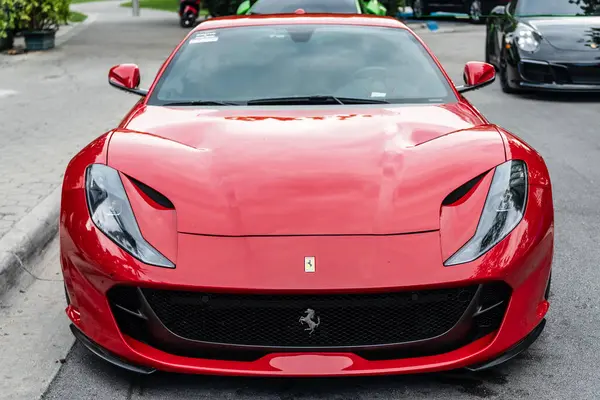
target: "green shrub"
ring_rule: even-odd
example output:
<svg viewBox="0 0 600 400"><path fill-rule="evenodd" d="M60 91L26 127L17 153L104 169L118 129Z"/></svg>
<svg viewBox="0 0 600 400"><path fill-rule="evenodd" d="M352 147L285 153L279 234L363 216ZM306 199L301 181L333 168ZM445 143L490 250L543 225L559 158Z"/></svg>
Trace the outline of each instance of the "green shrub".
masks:
<svg viewBox="0 0 600 400"><path fill-rule="evenodd" d="M15 20L16 27L21 30L26 31L58 30L59 25L67 23L70 13L70 0L13 0L15 4L14 10L16 11Z"/></svg>
<svg viewBox="0 0 600 400"><path fill-rule="evenodd" d="M9 32L15 29L16 25L16 19L15 4L16 0L0 0L0 38L6 38Z"/></svg>
<svg viewBox="0 0 600 400"><path fill-rule="evenodd" d="M204 3L210 14L216 17L221 16L236 15L238 6L245 0L205 0ZM250 1L253 3L256 1Z"/></svg>

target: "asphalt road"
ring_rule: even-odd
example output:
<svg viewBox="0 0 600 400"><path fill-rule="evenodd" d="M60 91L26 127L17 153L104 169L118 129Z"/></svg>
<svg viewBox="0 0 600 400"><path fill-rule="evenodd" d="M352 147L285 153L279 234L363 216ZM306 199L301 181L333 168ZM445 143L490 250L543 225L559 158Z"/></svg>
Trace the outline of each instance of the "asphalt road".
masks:
<svg viewBox="0 0 600 400"><path fill-rule="evenodd" d="M141 378L116 369L96 359L78 345L73 348L44 398L49 399L105 400L110 399L314 399L478 399L598 399L600 395L600 332L600 313L597 300L600 277L597 261L600 257L600 246L596 243L600 237L600 185L600 154L599 135L600 97L514 96L503 94L497 83L490 87L468 94L469 99L491 120L519 135L541 152L549 166L554 187L556 218L556 247L551 304L546 330L529 351L496 371L479 375L457 374L441 374L359 379L275 380L182 376L159 373ZM423 37L458 84L462 74L462 67L466 61L483 59L483 27L470 27L460 32L445 34L427 34Z"/></svg>

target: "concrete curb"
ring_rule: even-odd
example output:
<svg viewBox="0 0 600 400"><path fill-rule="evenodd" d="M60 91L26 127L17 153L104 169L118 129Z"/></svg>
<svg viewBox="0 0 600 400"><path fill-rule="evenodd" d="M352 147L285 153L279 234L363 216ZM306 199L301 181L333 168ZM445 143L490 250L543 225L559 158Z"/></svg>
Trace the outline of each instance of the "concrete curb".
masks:
<svg viewBox="0 0 600 400"><path fill-rule="evenodd" d="M98 16L95 14L90 15L88 14L87 18L82 22L69 25L71 28L63 32L65 33L60 34L60 29L57 33L55 40L55 45L59 46L63 44L76 35L85 29L91 24L96 21Z"/></svg>
<svg viewBox="0 0 600 400"><path fill-rule="evenodd" d="M61 193L61 187L59 186L37 206L11 228L0 240L0 296L16 283L20 274L27 271L25 265L31 257L39 254L56 234L58 230L58 222Z"/></svg>

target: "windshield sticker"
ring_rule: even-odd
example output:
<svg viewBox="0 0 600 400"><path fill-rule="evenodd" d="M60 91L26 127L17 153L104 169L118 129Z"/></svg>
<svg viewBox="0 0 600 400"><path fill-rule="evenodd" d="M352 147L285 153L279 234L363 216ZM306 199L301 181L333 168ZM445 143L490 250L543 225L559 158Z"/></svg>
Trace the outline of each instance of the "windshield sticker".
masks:
<svg viewBox="0 0 600 400"><path fill-rule="evenodd" d="M218 41L218 37L216 33L217 32L211 31L213 32L200 32L195 35L190 41L190 44L205 43L210 42L214 42Z"/></svg>
<svg viewBox="0 0 600 400"><path fill-rule="evenodd" d="M372 99L374 97L383 98L381 97L386 97L386 93L376 92L372 92L371 95Z"/></svg>

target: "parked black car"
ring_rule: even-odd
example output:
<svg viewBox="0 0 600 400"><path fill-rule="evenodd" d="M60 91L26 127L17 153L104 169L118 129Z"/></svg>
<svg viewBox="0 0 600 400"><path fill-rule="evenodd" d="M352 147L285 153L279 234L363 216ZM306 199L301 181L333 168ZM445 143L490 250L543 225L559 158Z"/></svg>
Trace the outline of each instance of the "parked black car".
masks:
<svg viewBox="0 0 600 400"><path fill-rule="evenodd" d="M432 13L437 12L441 12L464 13L468 14L471 22L476 23L483 21L493 8L499 5L504 5L508 4L509 0L407 0L407 4L413 8L413 17L417 19L421 19L428 16Z"/></svg>
<svg viewBox="0 0 600 400"><path fill-rule="evenodd" d="M514 0L506 7L496 7L487 21L485 59L497 68L502 89L506 92L514 92L525 89L534 90L565 91L600 91L600 0Z"/></svg>

